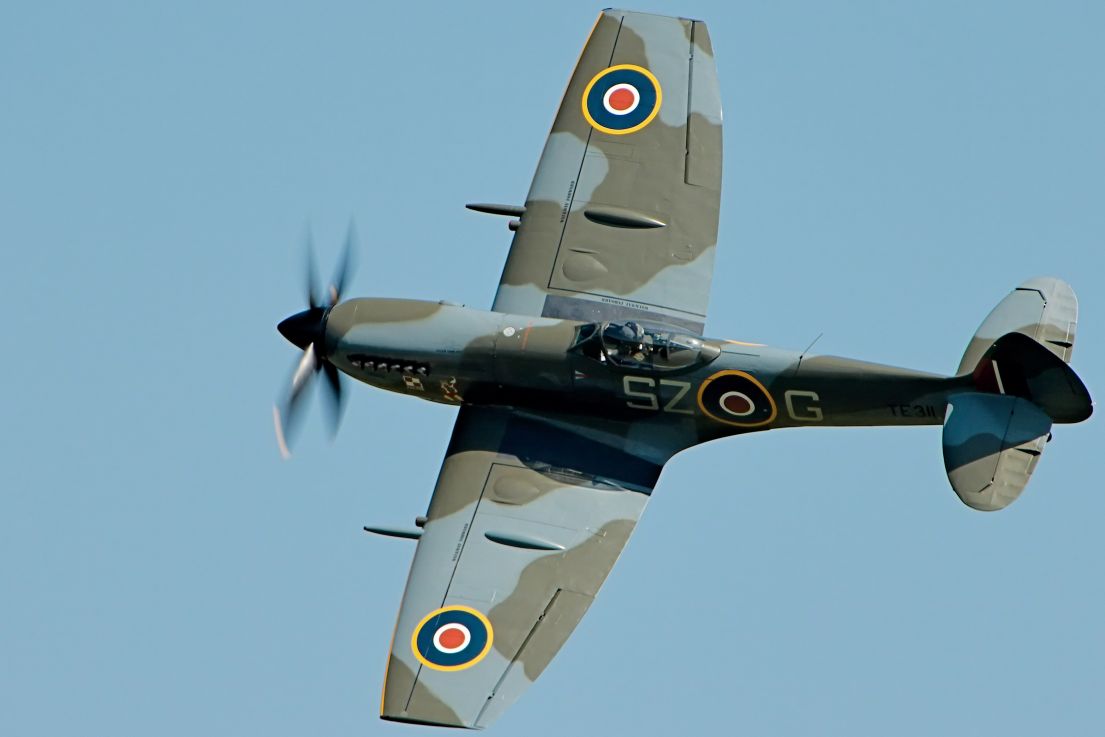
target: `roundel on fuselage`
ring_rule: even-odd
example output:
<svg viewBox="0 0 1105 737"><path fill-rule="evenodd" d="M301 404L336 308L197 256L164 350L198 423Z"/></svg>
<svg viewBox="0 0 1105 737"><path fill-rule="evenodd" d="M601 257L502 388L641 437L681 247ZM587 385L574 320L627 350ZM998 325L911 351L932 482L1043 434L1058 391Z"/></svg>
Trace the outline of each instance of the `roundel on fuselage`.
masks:
<svg viewBox="0 0 1105 737"><path fill-rule="evenodd" d="M703 382L698 393L698 403L701 410L712 419L728 424L745 427L755 427L768 424L776 417L777 407L769 392L757 379L744 371L726 370L712 375Z"/></svg>

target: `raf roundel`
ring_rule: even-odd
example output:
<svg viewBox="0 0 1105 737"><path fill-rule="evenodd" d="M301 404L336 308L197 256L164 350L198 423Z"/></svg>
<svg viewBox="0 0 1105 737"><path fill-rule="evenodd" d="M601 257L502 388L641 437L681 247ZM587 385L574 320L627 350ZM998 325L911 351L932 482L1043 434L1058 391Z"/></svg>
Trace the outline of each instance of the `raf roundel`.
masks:
<svg viewBox="0 0 1105 737"><path fill-rule="evenodd" d="M414 654L421 663L429 668L442 671L457 671L473 666L485 657L492 645L493 633L491 624L485 615L474 609L463 606L449 606L435 610L422 619L412 634L411 647Z"/></svg>
<svg viewBox="0 0 1105 737"><path fill-rule="evenodd" d="M701 410L708 416L722 423L743 427L756 427L768 424L775 419L777 412L776 404L768 391L757 379L743 371L726 370L716 373L704 381L698 392L698 402Z"/></svg>
<svg viewBox="0 0 1105 737"><path fill-rule="evenodd" d="M582 109L584 117L592 127L602 132L614 135L622 135L639 131L650 123L658 114L662 99L661 87L656 77L645 68L628 63L607 68L595 75L585 89L582 99Z"/></svg>

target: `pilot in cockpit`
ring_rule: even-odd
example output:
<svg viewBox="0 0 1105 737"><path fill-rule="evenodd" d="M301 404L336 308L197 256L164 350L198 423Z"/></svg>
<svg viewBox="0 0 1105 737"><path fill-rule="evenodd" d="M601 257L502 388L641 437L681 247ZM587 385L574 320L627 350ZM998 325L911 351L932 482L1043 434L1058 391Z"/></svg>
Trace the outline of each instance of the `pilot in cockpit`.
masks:
<svg viewBox="0 0 1105 737"><path fill-rule="evenodd" d="M627 322L623 324L612 323L608 325L603 332L603 342L607 356L616 361L628 359L639 362L645 361L649 354L649 345L652 339L639 324L634 322Z"/></svg>
<svg viewBox="0 0 1105 737"><path fill-rule="evenodd" d="M608 363L621 368L644 368L656 370L675 370L714 360L721 353L716 347L707 345L697 337L647 330L638 322L628 321L624 323L593 323L581 326L577 340L572 350L602 363Z"/></svg>

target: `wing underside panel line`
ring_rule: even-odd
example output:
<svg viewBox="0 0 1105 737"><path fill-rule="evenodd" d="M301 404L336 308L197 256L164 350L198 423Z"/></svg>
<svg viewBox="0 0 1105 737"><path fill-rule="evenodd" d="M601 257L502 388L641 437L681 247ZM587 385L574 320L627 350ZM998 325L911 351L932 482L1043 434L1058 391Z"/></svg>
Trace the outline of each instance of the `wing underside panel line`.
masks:
<svg viewBox="0 0 1105 737"><path fill-rule="evenodd" d="M522 642L517 652L511 662L493 688L485 704L476 720L477 725L481 722L488 708L492 703L495 696L499 691L513 666L517 663L519 658L525 651L527 646L543 620L555 603L562 590L558 588L544 608L531 629Z"/></svg>
<svg viewBox="0 0 1105 737"><path fill-rule="evenodd" d="M578 187L586 161L587 154L590 149L594 132L593 128L588 128L586 140L575 177L572 183L571 193L566 204L565 212L570 213L574 205ZM560 234L552 264L556 264L559 260L568 221L566 216L561 224ZM621 18L611 48L607 66L611 65L617 46L618 39L621 33L622 24L625 20ZM551 289L554 272L550 270L545 288ZM545 314L547 310L542 310L542 316L552 316Z"/></svg>

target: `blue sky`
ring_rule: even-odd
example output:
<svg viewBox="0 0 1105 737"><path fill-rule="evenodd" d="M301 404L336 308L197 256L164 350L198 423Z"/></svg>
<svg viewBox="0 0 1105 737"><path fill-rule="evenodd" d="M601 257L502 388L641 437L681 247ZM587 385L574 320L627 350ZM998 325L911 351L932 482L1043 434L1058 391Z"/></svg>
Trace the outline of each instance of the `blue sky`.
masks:
<svg viewBox="0 0 1105 737"><path fill-rule="evenodd" d="M0 6L0 295L6 315L0 457L0 732L13 735L432 734L376 720L386 653L413 546L363 535L362 524L405 524L426 508L455 411L354 386L340 437L330 446L315 410L290 463L279 460L269 412L296 356L274 324L302 307L301 232L311 221L326 275L350 217L357 218L363 250L350 294L451 300L488 307L510 242L502 220L464 211L464 201L522 202L560 95L599 6L567 3L451 3L380 7L364 3L8 3ZM1090 734L1105 724L1105 608L1101 421L1058 427L1028 491L1010 510L988 516L964 508L946 483L937 428L784 431L722 441L684 453L669 465L636 534L585 622L536 686L492 729L498 734L708 734L987 735ZM1051 273L1073 282L1083 307L1074 363L1093 391L1104 392L1105 240L1105 6L1091 2L687 2L639 7L708 21L717 53L726 119L725 192L708 334L800 349L823 332L817 350L946 373L989 308L1026 277Z"/></svg>

